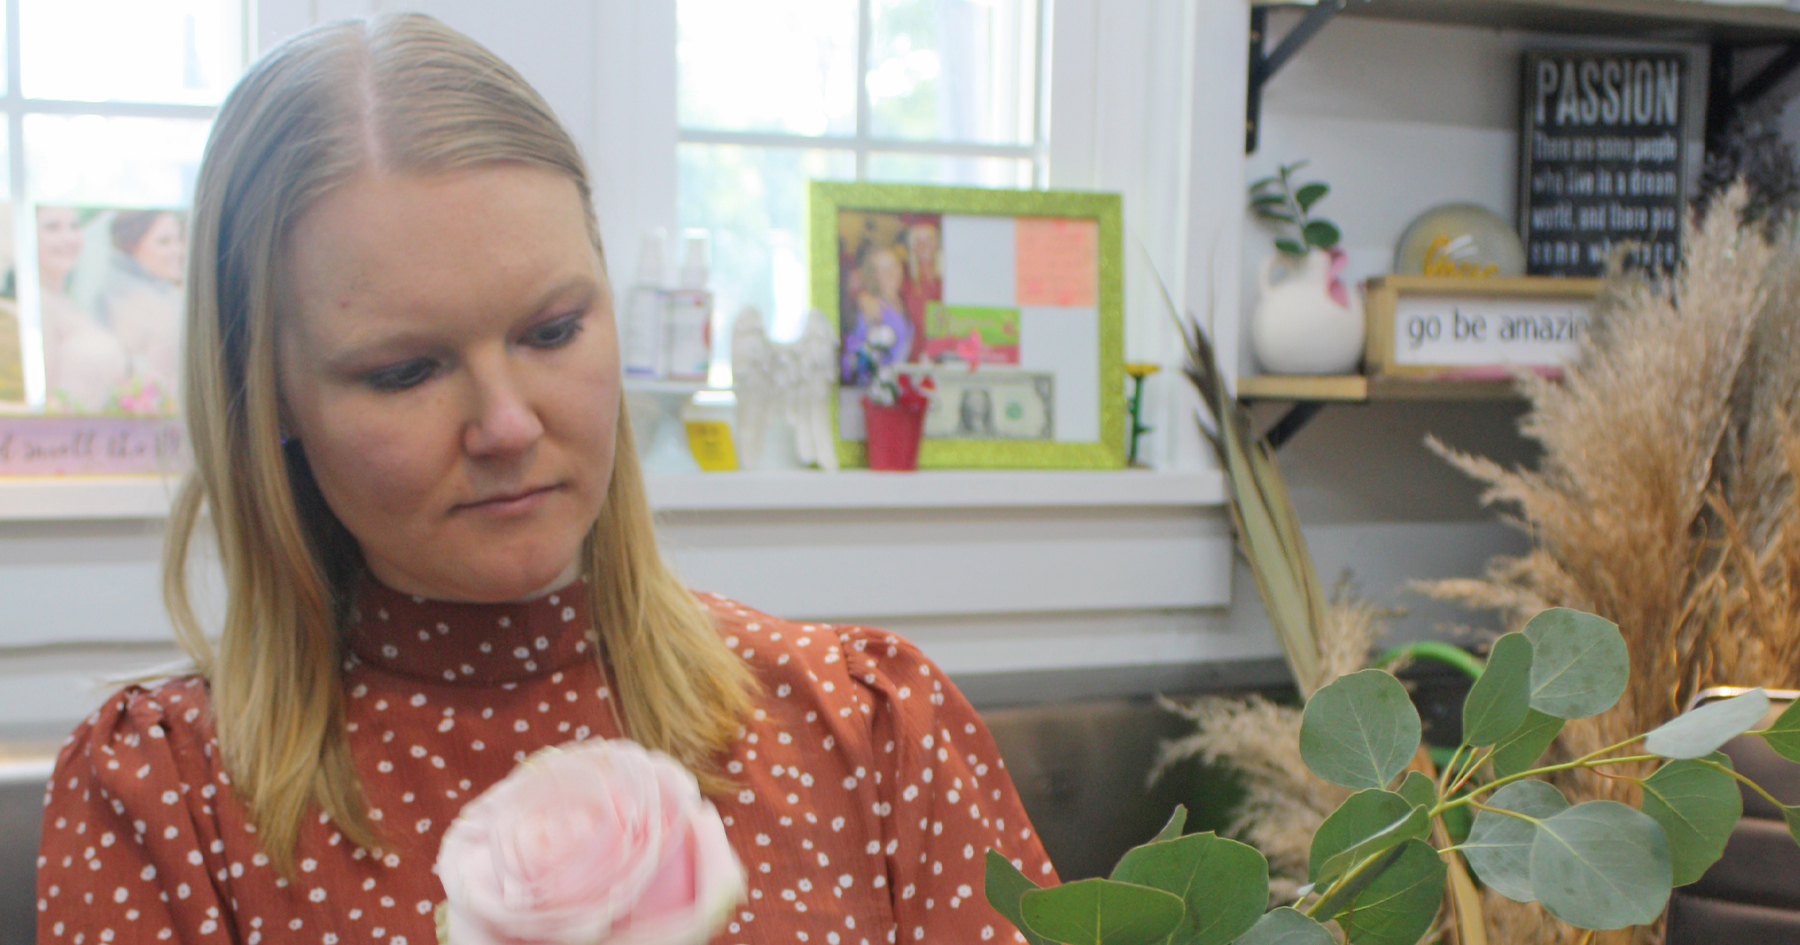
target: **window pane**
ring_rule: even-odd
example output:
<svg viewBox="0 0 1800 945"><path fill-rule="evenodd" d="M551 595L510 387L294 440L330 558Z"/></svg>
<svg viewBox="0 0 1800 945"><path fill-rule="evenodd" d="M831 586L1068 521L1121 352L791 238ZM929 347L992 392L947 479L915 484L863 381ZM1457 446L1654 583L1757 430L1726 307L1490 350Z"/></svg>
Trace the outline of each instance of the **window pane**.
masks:
<svg viewBox="0 0 1800 945"><path fill-rule="evenodd" d="M975 157L959 157L882 153L870 154L868 165L869 180L888 182L910 182L998 188L1029 188L1033 186L1033 169L1031 161L1022 159Z"/></svg>
<svg viewBox="0 0 1800 945"><path fill-rule="evenodd" d="M846 135L855 134L856 89L857 0L678 0L679 121L684 127L723 130Z"/></svg>
<svg viewBox="0 0 1800 945"><path fill-rule="evenodd" d="M46 115L25 115L25 152L28 192L33 202L150 207L184 207L190 204L210 121L196 120Z"/></svg>
<svg viewBox="0 0 1800 945"><path fill-rule="evenodd" d="M871 131L876 137L1026 145L1034 142L1037 0L871 0L874 20L867 88L871 105Z"/></svg>
<svg viewBox="0 0 1800 945"><path fill-rule="evenodd" d="M26 97L70 100L218 104L241 72L244 58L242 0L20 0L22 91Z"/></svg>
<svg viewBox="0 0 1800 945"><path fill-rule="evenodd" d="M853 179L854 159L850 152L710 145L682 145L680 151L678 219L682 228L705 228L712 238L711 278L715 296L714 363L729 363L729 325L744 305L756 305L778 339L798 337L808 304L805 233L806 183L812 179Z"/></svg>

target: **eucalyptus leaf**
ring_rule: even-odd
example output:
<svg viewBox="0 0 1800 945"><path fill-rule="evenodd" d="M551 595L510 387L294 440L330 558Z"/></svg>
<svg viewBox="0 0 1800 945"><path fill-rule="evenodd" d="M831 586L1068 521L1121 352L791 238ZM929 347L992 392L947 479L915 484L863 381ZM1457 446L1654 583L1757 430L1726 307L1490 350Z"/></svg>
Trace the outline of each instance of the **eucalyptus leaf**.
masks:
<svg viewBox="0 0 1800 945"><path fill-rule="evenodd" d="M1495 778L1504 778L1532 769L1565 725L1564 719L1533 710L1528 711L1524 722L1496 745L1490 757Z"/></svg>
<svg viewBox="0 0 1800 945"><path fill-rule="evenodd" d="M1661 827L1650 816L1614 801L1593 801L1570 808L1540 822L1531 850L1530 875L1537 898L1554 916L1576 927L1603 931L1652 922L1665 909L1672 887L1669 845Z"/></svg>
<svg viewBox="0 0 1800 945"><path fill-rule="evenodd" d="M1383 789L1408 766L1420 743L1421 721L1403 686L1393 676L1378 670L1365 670L1339 678L1312 695L1304 709L1299 740L1300 753L1307 767L1324 780L1351 789Z"/></svg>
<svg viewBox="0 0 1800 945"><path fill-rule="evenodd" d="M1412 805L1424 807L1428 810L1436 806L1438 799L1436 786L1432 779L1419 771L1410 771L1396 791Z"/></svg>
<svg viewBox="0 0 1800 945"><path fill-rule="evenodd" d="M1329 222L1321 220L1314 220L1305 224L1303 231L1304 240L1309 246L1321 249L1331 249L1339 243L1341 235L1337 227Z"/></svg>
<svg viewBox="0 0 1800 945"><path fill-rule="evenodd" d="M1536 615L1521 632L1533 643L1531 708L1565 720L1592 717L1612 707L1623 693L1629 678L1629 655L1617 625L1600 617L1567 608L1553 608Z"/></svg>
<svg viewBox="0 0 1800 945"><path fill-rule="evenodd" d="M1298 242L1291 239L1284 238L1275 240L1275 245L1278 250L1286 254L1294 256L1305 256L1307 252L1306 248Z"/></svg>
<svg viewBox="0 0 1800 945"><path fill-rule="evenodd" d="M1238 940L1236 945L1336 945L1336 941L1329 931L1321 924L1292 908L1283 907L1272 910L1261 917L1248 933Z"/></svg>
<svg viewBox="0 0 1800 945"><path fill-rule="evenodd" d="M1314 883L1327 883L1343 873L1353 864L1396 846L1407 840L1424 837L1429 831L1428 808L1415 806L1401 794L1371 789L1354 794L1324 821L1315 832L1310 849L1308 880Z"/></svg>
<svg viewBox="0 0 1800 945"><path fill-rule="evenodd" d="M1796 842L1800 844L1800 806L1792 806L1782 805L1782 812L1791 836Z"/></svg>
<svg viewBox="0 0 1800 945"><path fill-rule="evenodd" d="M1110 877L1114 880L1159 889L1181 897L1186 913L1166 941L1171 945L1226 945L1248 931L1258 920L1269 897L1268 865L1262 854L1247 845L1206 833L1135 847L1122 858Z"/></svg>
<svg viewBox="0 0 1800 945"><path fill-rule="evenodd" d="M1295 193L1294 198L1296 202L1303 210L1309 209L1329 193L1329 186L1321 182L1315 182L1300 187Z"/></svg>
<svg viewBox="0 0 1800 945"><path fill-rule="evenodd" d="M1482 674L1474 683L1466 697L1463 712L1463 744L1476 747L1494 745L1516 730L1524 721L1530 708L1533 647L1528 637L1516 633L1502 636L1493 646Z"/></svg>
<svg viewBox="0 0 1800 945"><path fill-rule="evenodd" d="M1446 886L1447 868L1437 851L1427 843L1414 839L1397 848L1401 856L1356 897L1350 908L1336 916L1351 945L1415 945L1431 926L1436 917Z"/></svg>
<svg viewBox="0 0 1800 945"><path fill-rule="evenodd" d="M1393 848L1364 864L1360 864L1350 873L1322 892L1320 900L1309 910L1309 914L1329 919L1350 908L1354 900L1388 869L1394 866L1404 854L1404 848Z"/></svg>
<svg viewBox="0 0 1800 945"><path fill-rule="evenodd" d="M1184 805L1177 804L1168 822L1150 842L1154 843L1176 839L1182 837L1187 817L1187 811Z"/></svg>
<svg viewBox="0 0 1800 945"><path fill-rule="evenodd" d="M1021 915L1020 906L1022 894L1040 888L1017 869L1000 853L991 849L987 852L984 888L986 898L994 910L1014 926L1031 945L1052 945L1027 926Z"/></svg>
<svg viewBox="0 0 1800 945"><path fill-rule="evenodd" d="M1769 728L1760 734L1772 749L1789 761L1800 762L1800 699L1789 705Z"/></svg>
<svg viewBox="0 0 1800 945"><path fill-rule="evenodd" d="M1704 757L1716 751L1727 742L1756 726L1768 713L1770 704L1767 695L1759 688L1731 698L1709 703L1678 716L1649 733L1644 739L1644 748L1652 754L1674 759L1691 759Z"/></svg>
<svg viewBox="0 0 1800 945"><path fill-rule="evenodd" d="M1529 821L1488 810L1481 810L1476 813L1462 851L1471 868L1484 884L1510 899L1523 903L1536 902L1530 875L1530 852L1537 833L1537 826ZM1486 801L1485 806L1514 812L1543 821L1568 808L1569 802L1555 787L1541 781L1525 780L1503 786Z"/></svg>
<svg viewBox="0 0 1800 945"><path fill-rule="evenodd" d="M1733 777L1716 768L1697 760L1677 760L1662 767L1642 783L1642 811L1662 827L1669 845L1673 886L1682 886L1696 881L1721 857L1730 834L1742 815L1742 797ZM1731 767L1729 757L1716 752L1705 760Z"/></svg>
<svg viewBox="0 0 1800 945"><path fill-rule="evenodd" d="M1166 939L1180 923L1185 910L1181 898L1162 890L1104 879L1090 879L1027 892L1021 898L1021 915L1032 930L1044 938L1067 945L1153 945Z"/></svg>

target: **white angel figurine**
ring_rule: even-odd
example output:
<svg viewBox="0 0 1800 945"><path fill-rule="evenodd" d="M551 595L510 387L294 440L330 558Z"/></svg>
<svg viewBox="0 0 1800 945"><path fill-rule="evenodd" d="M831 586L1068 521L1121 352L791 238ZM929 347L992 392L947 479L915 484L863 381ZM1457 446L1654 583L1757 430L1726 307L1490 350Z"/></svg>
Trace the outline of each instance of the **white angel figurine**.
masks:
<svg viewBox="0 0 1800 945"><path fill-rule="evenodd" d="M737 405L737 444L742 468L753 468L759 458L771 416L785 418L794 431L797 458L804 465L814 465L833 473L839 468L832 434L830 405L838 375L836 335L827 319L817 309L809 310L801 337L787 344L776 343L765 336L761 312L747 305L734 321L732 339L732 366Z"/></svg>

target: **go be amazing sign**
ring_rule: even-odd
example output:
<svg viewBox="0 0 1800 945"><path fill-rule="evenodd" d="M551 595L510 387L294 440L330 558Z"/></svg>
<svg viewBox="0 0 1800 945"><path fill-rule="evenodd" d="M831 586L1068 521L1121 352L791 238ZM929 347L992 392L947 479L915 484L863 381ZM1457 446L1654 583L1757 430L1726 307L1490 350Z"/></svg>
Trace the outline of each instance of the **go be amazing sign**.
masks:
<svg viewBox="0 0 1800 945"><path fill-rule="evenodd" d="M1676 52L1532 51L1524 55L1521 127L1520 226L1530 275L1599 276L1615 251L1623 247L1628 263L1649 268L1669 269L1678 260L1685 193L1685 96L1691 78L1687 56Z"/></svg>

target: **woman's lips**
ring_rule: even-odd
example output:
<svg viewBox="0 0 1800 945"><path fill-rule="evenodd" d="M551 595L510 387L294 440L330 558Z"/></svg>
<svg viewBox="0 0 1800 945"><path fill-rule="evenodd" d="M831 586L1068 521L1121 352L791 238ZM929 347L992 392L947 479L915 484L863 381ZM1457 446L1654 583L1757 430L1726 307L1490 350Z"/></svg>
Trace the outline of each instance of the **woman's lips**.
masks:
<svg viewBox="0 0 1800 945"><path fill-rule="evenodd" d="M536 509L554 492L561 488L560 483L516 492L500 494L455 506L453 511L505 516L512 516L526 513Z"/></svg>

